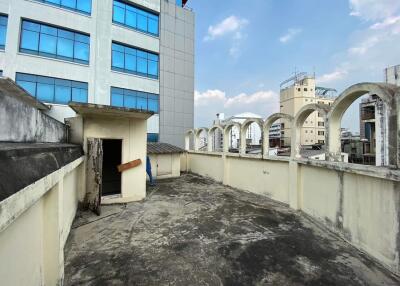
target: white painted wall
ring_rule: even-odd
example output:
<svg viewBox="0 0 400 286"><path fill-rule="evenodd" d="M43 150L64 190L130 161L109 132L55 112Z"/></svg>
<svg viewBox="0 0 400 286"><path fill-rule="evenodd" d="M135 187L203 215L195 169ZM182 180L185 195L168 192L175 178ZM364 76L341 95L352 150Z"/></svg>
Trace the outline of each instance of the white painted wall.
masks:
<svg viewBox="0 0 400 286"><path fill-rule="evenodd" d="M292 207L302 211L341 236L356 247L364 251L382 263L386 267L399 275L400 271L398 241L400 234L400 217L399 213L400 193L398 180L399 172L388 169L361 165L356 167L348 164L306 160L293 160L281 158L269 159L256 158L249 156L240 156L236 154L195 152L190 152L180 158L188 171L210 177L227 185L244 190L267 196L277 201L288 204Z"/></svg>
<svg viewBox="0 0 400 286"><path fill-rule="evenodd" d="M86 117L83 120L83 145L85 153L87 152L87 138L120 139L122 139L122 163L126 163L141 158L142 164L135 168L122 172L122 192L121 197L106 201L115 203L131 201L138 201L144 199L146 195L146 155L147 151L146 120L140 119L114 118Z"/></svg>
<svg viewBox="0 0 400 286"><path fill-rule="evenodd" d="M153 178L160 179L175 178L180 176L181 167L181 163L180 159L182 154L177 153L175 154L150 154L149 156L152 168L152 174Z"/></svg>
<svg viewBox="0 0 400 286"><path fill-rule="evenodd" d="M0 208L2 212L0 219L0 285L16 285L20 286L41 285L61 285L64 273L64 245L77 209L78 195L81 190L80 176L82 175L82 157L28 186L12 196L0 202Z"/></svg>

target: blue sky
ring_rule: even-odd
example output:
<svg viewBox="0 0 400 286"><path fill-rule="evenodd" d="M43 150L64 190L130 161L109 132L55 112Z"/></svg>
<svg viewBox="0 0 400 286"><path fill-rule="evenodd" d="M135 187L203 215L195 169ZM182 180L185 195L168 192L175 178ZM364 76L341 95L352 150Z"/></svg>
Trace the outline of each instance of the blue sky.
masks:
<svg viewBox="0 0 400 286"><path fill-rule="evenodd" d="M315 72L319 85L336 88L340 92L352 84L363 81L383 81L383 68L400 63L400 0L235 0L225 1L189 0L189 6L196 12L196 37L195 126L209 126L216 113L223 112L228 116L243 112L253 112L265 117L279 110L279 84L296 71ZM343 120L342 126L357 130L358 126L357 113L358 107L353 105Z"/></svg>

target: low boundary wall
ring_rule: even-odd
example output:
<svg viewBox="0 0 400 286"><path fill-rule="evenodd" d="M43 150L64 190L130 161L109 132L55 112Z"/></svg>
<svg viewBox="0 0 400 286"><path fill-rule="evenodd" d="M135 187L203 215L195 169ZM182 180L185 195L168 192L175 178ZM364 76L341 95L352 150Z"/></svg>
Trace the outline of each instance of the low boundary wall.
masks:
<svg viewBox="0 0 400 286"><path fill-rule="evenodd" d="M84 157L81 157L39 180L0 202L0 265L5 266L0 268L1 285L62 285L64 273L64 248L78 205L78 198L81 194L81 177L83 173L82 169Z"/></svg>
<svg viewBox="0 0 400 286"><path fill-rule="evenodd" d="M292 208L300 210L328 227L356 247L367 253L396 274L400 274L400 266L399 262L400 248L400 171L387 168L344 163L273 157L267 159L255 156L224 153L217 153L189 151L182 159L185 163L186 171L209 177L226 185L266 196L274 200L287 204Z"/></svg>

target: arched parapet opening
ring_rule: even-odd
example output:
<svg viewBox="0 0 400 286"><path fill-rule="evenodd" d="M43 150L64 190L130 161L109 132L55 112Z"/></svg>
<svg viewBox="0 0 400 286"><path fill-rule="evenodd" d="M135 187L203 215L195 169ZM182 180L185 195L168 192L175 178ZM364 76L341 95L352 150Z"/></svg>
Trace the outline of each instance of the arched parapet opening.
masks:
<svg viewBox="0 0 400 286"><path fill-rule="evenodd" d="M270 130L272 125L279 120L279 121L283 120L285 122L279 122L280 126L279 130L281 131L279 135L276 135L276 138L271 138L276 141L279 140L279 145L277 141L276 143L280 149L284 143L284 138L282 138L283 130L284 132L285 127L289 129L292 124L294 119L293 116L283 113L275 113L268 117L265 121L263 127L263 136L264 134L263 143L263 152L264 156L269 156L270 154L270 143L271 145L270 138ZM290 126L285 126L284 124L288 125Z"/></svg>
<svg viewBox="0 0 400 286"><path fill-rule="evenodd" d="M208 135L209 129L204 127L202 127L195 130L195 151L207 151L208 139Z"/></svg>
<svg viewBox="0 0 400 286"><path fill-rule="evenodd" d="M237 149L240 154L240 140L241 134L240 136L241 130L241 124L236 122L231 122L227 124L226 124L224 128L223 139L223 152L229 153L228 152L232 149Z"/></svg>
<svg viewBox="0 0 400 286"><path fill-rule="evenodd" d="M329 124L328 118L328 114L331 108L330 106L322 104L309 104L304 106L298 111L293 120L292 128L291 141L291 158L301 158L301 151L302 147L301 140L301 131L304 124L306 120L311 114L315 112L319 112L324 121L324 126L328 126ZM329 132L325 132L325 142L328 142ZM325 148L328 150L328 147Z"/></svg>
<svg viewBox="0 0 400 286"><path fill-rule="evenodd" d="M379 108L374 110L374 119L376 122L376 136L375 140L376 144L375 154L376 160L376 165L383 166L392 166L399 167L398 150L398 117L397 112L399 104L396 95L398 92L398 87L390 84L382 83L360 83L352 86L345 90L334 102L331 110L328 115L329 121L329 127L328 131L329 135L329 145L328 155L330 161L341 161L341 124L343 116L347 109L359 98L365 95L373 95L378 97L383 104Z"/></svg>
<svg viewBox="0 0 400 286"><path fill-rule="evenodd" d="M185 136L185 150L189 151L191 150L195 150L194 144L195 138L195 131L194 129L190 129L186 131Z"/></svg>
<svg viewBox="0 0 400 286"><path fill-rule="evenodd" d="M216 124L211 127L208 132L208 151L211 152L215 151L216 152L221 152L223 151L224 133L224 126L219 124Z"/></svg>
<svg viewBox="0 0 400 286"><path fill-rule="evenodd" d="M240 153L244 155L245 154L253 149L257 149L257 146L259 146L259 152L262 153L262 142L258 142L264 138L262 133L264 122L261 118L248 118L241 124L240 141ZM258 150L253 150L256 151Z"/></svg>

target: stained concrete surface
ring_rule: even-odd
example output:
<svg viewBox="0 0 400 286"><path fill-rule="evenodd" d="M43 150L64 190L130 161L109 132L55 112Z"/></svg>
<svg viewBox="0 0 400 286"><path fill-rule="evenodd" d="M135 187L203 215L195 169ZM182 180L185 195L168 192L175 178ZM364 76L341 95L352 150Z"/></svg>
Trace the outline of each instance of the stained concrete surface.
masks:
<svg viewBox="0 0 400 286"><path fill-rule="evenodd" d="M143 202L103 207L101 218L87 212L79 213L71 231L65 251L65 285L274 285L400 285L400 280L348 244L291 209L264 197L226 187L211 180L188 173L177 179L159 181L157 186L148 189L148 198Z"/></svg>
<svg viewBox="0 0 400 286"><path fill-rule="evenodd" d="M18 143L0 142L0 202L11 196L31 184L56 171L84 155L81 145L77 145L58 143Z"/></svg>

